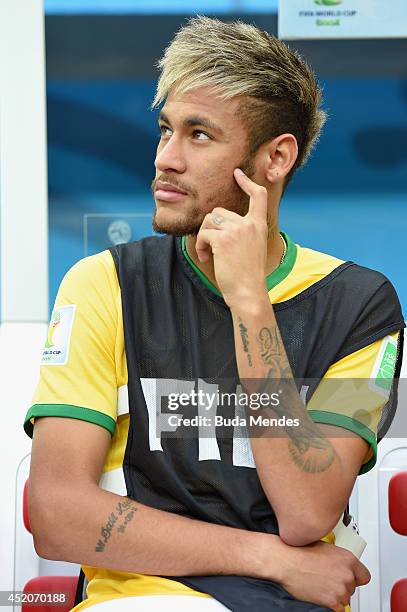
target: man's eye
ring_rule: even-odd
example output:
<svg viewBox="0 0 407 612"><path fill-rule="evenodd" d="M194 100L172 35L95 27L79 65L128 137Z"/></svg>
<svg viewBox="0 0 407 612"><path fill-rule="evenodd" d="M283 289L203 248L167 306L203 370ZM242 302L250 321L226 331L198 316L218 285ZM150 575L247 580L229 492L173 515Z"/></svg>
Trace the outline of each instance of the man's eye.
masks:
<svg viewBox="0 0 407 612"><path fill-rule="evenodd" d="M166 133L167 129L170 133L171 131L172 130L168 127L164 125L160 125L159 127L159 131L161 136L165 136L167 135Z"/></svg>
<svg viewBox="0 0 407 612"><path fill-rule="evenodd" d="M202 136L196 139L200 140L209 140L211 139L209 135L204 132L200 130L194 130L193 134L195 138L196 135Z"/></svg>

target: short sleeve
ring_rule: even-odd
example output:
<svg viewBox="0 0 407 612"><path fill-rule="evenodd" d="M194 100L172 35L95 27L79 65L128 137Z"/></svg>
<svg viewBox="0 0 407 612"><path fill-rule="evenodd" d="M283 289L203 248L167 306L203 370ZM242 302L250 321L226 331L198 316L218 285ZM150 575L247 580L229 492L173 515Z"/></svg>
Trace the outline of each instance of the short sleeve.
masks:
<svg viewBox="0 0 407 612"><path fill-rule="evenodd" d="M118 387L126 383L123 367L124 342L120 290L113 260L108 250L81 260L71 268L62 281L58 292L49 327L42 358L39 381L33 397L33 402L25 417L24 430L32 438L35 417L54 416L75 418L97 424L105 428L113 435L116 427Z"/></svg>
<svg viewBox="0 0 407 612"><path fill-rule="evenodd" d="M399 356L400 332L396 332L378 340L344 357L331 365L307 405L308 412L314 422L335 425L355 433L367 441L370 446L370 450L360 470L360 474L367 472L375 465L377 454L377 431L384 411L391 400L394 377L398 375L397 368Z"/></svg>

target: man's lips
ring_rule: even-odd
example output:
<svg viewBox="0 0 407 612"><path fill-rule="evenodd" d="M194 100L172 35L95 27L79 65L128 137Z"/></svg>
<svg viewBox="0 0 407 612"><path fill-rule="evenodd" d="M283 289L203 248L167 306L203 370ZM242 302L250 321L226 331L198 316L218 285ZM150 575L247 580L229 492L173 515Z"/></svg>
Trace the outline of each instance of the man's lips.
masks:
<svg viewBox="0 0 407 612"><path fill-rule="evenodd" d="M167 182L158 181L156 184L156 190L160 190L176 192L186 195L186 192L185 192L177 187Z"/></svg>
<svg viewBox="0 0 407 612"><path fill-rule="evenodd" d="M155 197L160 200L171 201L176 201L183 198L187 194L178 188L171 184L166 182L158 181L156 184L155 193Z"/></svg>

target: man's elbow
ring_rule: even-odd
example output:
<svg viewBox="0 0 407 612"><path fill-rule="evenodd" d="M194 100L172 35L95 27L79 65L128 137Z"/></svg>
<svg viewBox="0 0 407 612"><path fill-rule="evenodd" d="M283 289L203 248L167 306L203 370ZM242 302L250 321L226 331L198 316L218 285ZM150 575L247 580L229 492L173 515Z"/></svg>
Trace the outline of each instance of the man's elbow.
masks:
<svg viewBox="0 0 407 612"><path fill-rule="evenodd" d="M331 532L338 522L340 516L334 516L323 518L317 517L318 521L310 518L308 520L303 517L298 517L298 520L293 520L289 523L282 522L282 524L279 523L279 534L282 541L286 544L292 546L304 546L320 540Z"/></svg>
<svg viewBox="0 0 407 612"><path fill-rule="evenodd" d="M36 500L33 494L30 499L29 495L28 511L31 531L33 538L34 549L39 556L45 559L52 560L62 560L58 558L56 542L57 538L55 523L52 519L47 510L46 505Z"/></svg>
<svg viewBox="0 0 407 612"><path fill-rule="evenodd" d="M51 560L60 560L57 555L53 535L53 527L45 521L32 520L31 516L36 516L33 512L30 516L30 524L34 547L37 555L44 559Z"/></svg>
<svg viewBox="0 0 407 612"><path fill-rule="evenodd" d="M48 538L41 537L43 535L36 535L35 537L33 533L33 538L34 548L38 556L44 559L57 561L60 560L52 546L50 544Z"/></svg>

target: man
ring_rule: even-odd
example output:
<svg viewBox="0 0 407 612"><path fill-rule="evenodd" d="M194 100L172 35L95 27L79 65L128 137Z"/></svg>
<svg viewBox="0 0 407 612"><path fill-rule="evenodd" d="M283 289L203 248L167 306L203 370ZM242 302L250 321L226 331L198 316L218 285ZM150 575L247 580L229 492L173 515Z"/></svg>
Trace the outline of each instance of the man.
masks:
<svg viewBox="0 0 407 612"><path fill-rule="evenodd" d="M378 355L387 355L396 376L401 361L400 330L405 326L393 287L381 274L296 245L278 226L278 203L295 170L305 162L325 120L315 76L305 62L278 40L252 26L199 17L180 30L161 61L161 73L154 105L164 102L159 117L160 138L156 159L154 230L167 234L120 246L80 261L66 275L58 294L43 359L42 376L24 426L33 439L29 494L31 523L37 552L43 557L80 563L88 582L87 597L75 610L96 606L115 609L236 610L344 611L356 587L370 581L369 570L350 552L336 545L333 530L343 515L356 478L375 464L377 427L383 411L393 412L395 394L362 384L337 384L330 393L332 380L373 379ZM254 428L248 421L260 396L270 398ZM219 416L224 420L218 430L213 424ZM229 428L226 417L238 420ZM223 395L236 398L230 405ZM250 405L239 403L244 395Z"/></svg>

